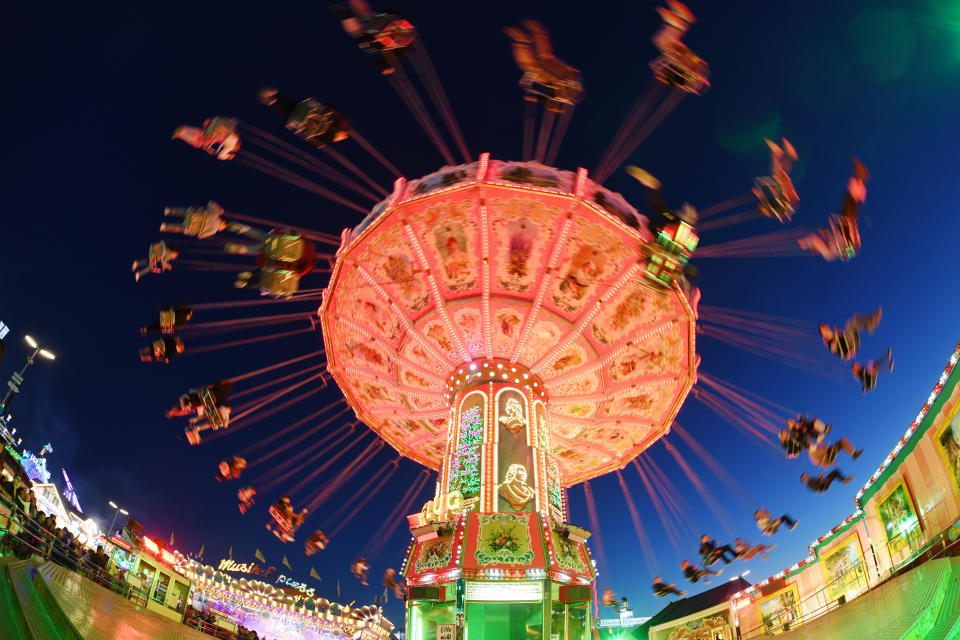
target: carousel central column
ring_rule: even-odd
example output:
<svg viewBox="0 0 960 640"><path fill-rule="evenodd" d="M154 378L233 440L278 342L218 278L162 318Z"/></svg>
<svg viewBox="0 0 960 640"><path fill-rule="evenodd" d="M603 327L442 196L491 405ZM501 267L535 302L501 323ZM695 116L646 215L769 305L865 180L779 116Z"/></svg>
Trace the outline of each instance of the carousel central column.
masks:
<svg viewBox="0 0 960 640"><path fill-rule="evenodd" d="M451 406L450 439L440 477L439 496L459 491L467 510L482 513L542 513L552 520L563 521L564 517L558 468L551 453L546 408L547 399L542 380L524 367L502 359L482 359L473 362L451 375L447 388Z"/></svg>
<svg viewBox="0 0 960 640"><path fill-rule="evenodd" d="M541 379L524 367L503 359L479 359L457 370L448 380L447 391L451 406L450 435L435 498L410 520L415 540L404 569L408 580L409 633L411 640L435 640L451 638L527 638L529 633L548 638L573 624L580 631L568 633L569 639L588 638L592 622L589 609L593 568L584 543L590 533L566 523L559 472L551 452L546 393Z"/></svg>

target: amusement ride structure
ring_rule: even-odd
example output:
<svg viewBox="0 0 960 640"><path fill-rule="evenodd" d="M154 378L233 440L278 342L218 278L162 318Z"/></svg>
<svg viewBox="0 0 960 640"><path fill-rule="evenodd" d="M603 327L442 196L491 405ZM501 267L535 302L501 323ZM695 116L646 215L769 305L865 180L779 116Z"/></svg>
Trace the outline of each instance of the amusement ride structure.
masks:
<svg viewBox="0 0 960 640"><path fill-rule="evenodd" d="M592 636L595 569L586 541L592 533L571 522L566 489L633 463L648 483L637 457L674 428L674 419L697 380L708 383L699 397L724 416L733 401L752 408L744 420L769 424L770 411L727 384L698 374L699 296L689 262L697 248L697 213L689 204L675 211L663 203L658 180L642 169L629 169L649 193L651 205L644 214L602 184L683 98L708 87L708 65L681 42L694 17L677 1L660 11L665 24L653 41L661 52L651 65L655 79L629 115L595 171L552 168L576 104L584 95L579 71L554 57L547 32L537 22L509 30L527 110L522 161L499 160L486 153L472 159L418 34L405 18L355 2L338 10L345 30L377 63L448 164L420 179L407 179L336 109L311 98L299 101L269 86L258 97L285 119L288 131L341 165L345 174L298 146L234 118L211 117L202 127L180 127L173 136L222 160L235 160L366 215L362 222L337 236L231 212L216 204L164 212L184 221L161 229L217 244L230 256L256 256L256 264L230 265L179 258L196 245L155 243L139 274L177 269L241 270L236 287L258 289L268 299L166 308L145 333L160 334L140 355L145 360L168 361L174 357L313 331L319 320L324 349L187 392L167 416L192 416L186 435L192 445L240 429L307 398L332 379L345 395L341 408L308 433L292 436L329 406L265 438L309 445L288 461L296 470L323 460L290 494L315 481L322 487L301 513L281 499L270 509L278 539L292 540L298 527L387 443L401 455L438 472L433 498L420 510L414 505L426 477L408 490L379 536L387 536L406 514L413 538L404 566L409 638L463 637L465 627L504 638L523 629L574 640ZM788 174L796 153L786 140L782 148L772 142L773 175L757 179L753 192L700 213L704 218L756 198L760 215L787 223L798 201ZM855 209L866 192L849 196L837 230L800 240L827 259L851 259L859 248ZM268 302L320 304L318 311L190 324L192 313ZM341 505L307 544L308 555L324 548L332 537L394 473L396 463L370 474L359 505ZM299 321L310 327L195 349L180 338L195 330L255 329ZM394 175L393 189L386 190L332 146L353 139ZM714 257L797 247L800 232L777 232L764 239L711 247ZM406 60L415 68L464 161L458 164L405 71ZM343 444L359 421L378 435L338 472L316 479L354 444ZM278 488L293 474L272 472L239 491L244 513L258 494ZM240 479L254 446L221 464L220 480ZM311 439L317 430L351 411L357 418L350 426ZM713 311L716 337L738 321L730 313ZM329 273L327 286L304 290L301 279ZM235 385L269 372L274 379L238 392ZM304 361L312 365L298 373L277 377L277 370ZM325 176L334 186L321 186L297 172L305 170ZM367 561L354 562L354 573L366 583ZM340 191L350 191L376 204L358 205ZM254 392L258 397L231 408L231 400ZM538 106L543 106L538 140L533 137ZM231 233L242 239L219 243L217 233ZM283 381L290 385L278 391L263 391Z"/></svg>
<svg viewBox="0 0 960 640"><path fill-rule="evenodd" d="M478 162L452 167L414 181L399 180L384 206L343 240L320 311L329 369L359 418L405 456L439 471L438 489L430 507L410 520L416 539L405 570L411 603L447 601L440 584L458 584L454 619L469 625L463 600L505 599L509 590L540 605L580 603L578 624L585 624L583 603L589 599L593 569L583 544L589 533L569 523L564 488L624 466L666 432L694 382L697 364L694 334L696 311L677 279L666 286L647 274L651 262L643 249L654 242L644 219L619 196L588 180L587 171L565 172L534 163L499 162L482 153ZM435 609L417 609L415 619L436 624L445 616ZM496 583L495 591L483 590L487 581Z"/></svg>

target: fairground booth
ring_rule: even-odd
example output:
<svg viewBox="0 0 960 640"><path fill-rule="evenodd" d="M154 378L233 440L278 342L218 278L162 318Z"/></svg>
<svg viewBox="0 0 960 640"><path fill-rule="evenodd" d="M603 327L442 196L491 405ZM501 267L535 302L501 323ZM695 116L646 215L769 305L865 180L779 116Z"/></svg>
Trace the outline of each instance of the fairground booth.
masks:
<svg viewBox="0 0 960 640"><path fill-rule="evenodd" d="M592 639L595 568L586 543L591 533L569 522L565 488L622 468L665 434L694 382L698 363L694 332L698 294L683 279L682 264L697 242L690 229L665 262L645 219L619 195L588 179L587 170L562 171L536 163L502 162L482 153L478 161L444 169L416 180L397 179L393 193L356 228L345 231L320 312L329 368L357 416L402 454L439 472L434 499L408 519L413 538L403 569L408 586L407 640Z"/></svg>
<svg viewBox="0 0 960 640"><path fill-rule="evenodd" d="M141 524L130 518L122 529L105 542L113 562L125 580L132 588L131 594L140 594L139 601L146 609L178 622L183 622L186 607L189 602L193 581L185 575L177 552L168 548L164 542L142 535Z"/></svg>
<svg viewBox="0 0 960 640"><path fill-rule="evenodd" d="M273 568L264 568L255 562L242 563L227 559L222 560L216 568L176 553L179 568L195 583L190 600L191 608L213 616L216 626L234 633L240 627L254 631L262 638L296 638L300 640L388 640L395 625L382 615L381 607L372 605L352 608L314 595L313 590L282 576L272 575L273 583L258 580L273 573Z"/></svg>
<svg viewBox="0 0 960 640"><path fill-rule="evenodd" d="M731 595L750 586L741 576L701 593L670 603L641 626L634 630L631 635L621 635L620 638L640 638L652 640L734 640L738 638L734 612L731 600ZM618 637L613 635L605 636L601 633L601 639Z"/></svg>

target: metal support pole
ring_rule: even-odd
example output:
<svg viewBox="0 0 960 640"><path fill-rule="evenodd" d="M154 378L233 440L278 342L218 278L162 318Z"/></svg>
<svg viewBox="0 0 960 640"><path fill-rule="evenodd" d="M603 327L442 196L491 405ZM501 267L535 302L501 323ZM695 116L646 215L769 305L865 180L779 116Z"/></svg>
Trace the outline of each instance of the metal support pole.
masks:
<svg viewBox="0 0 960 640"><path fill-rule="evenodd" d="M109 530L109 534L112 536L114 533L114 527L120 508L118 507L115 512L115 515L113 519Z"/></svg>

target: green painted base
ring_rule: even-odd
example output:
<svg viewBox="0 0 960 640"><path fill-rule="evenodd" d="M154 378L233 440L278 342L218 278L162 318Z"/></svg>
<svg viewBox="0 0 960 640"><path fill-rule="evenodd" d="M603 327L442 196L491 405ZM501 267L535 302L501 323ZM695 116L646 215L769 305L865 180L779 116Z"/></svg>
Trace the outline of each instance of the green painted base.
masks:
<svg viewBox="0 0 960 640"><path fill-rule="evenodd" d="M532 581L491 581L462 580L445 584L435 600L412 600L408 603L407 640L590 640L593 636L593 618L589 599L572 602L561 601L561 585L548 580ZM589 590L585 588L582 595L588 595Z"/></svg>

